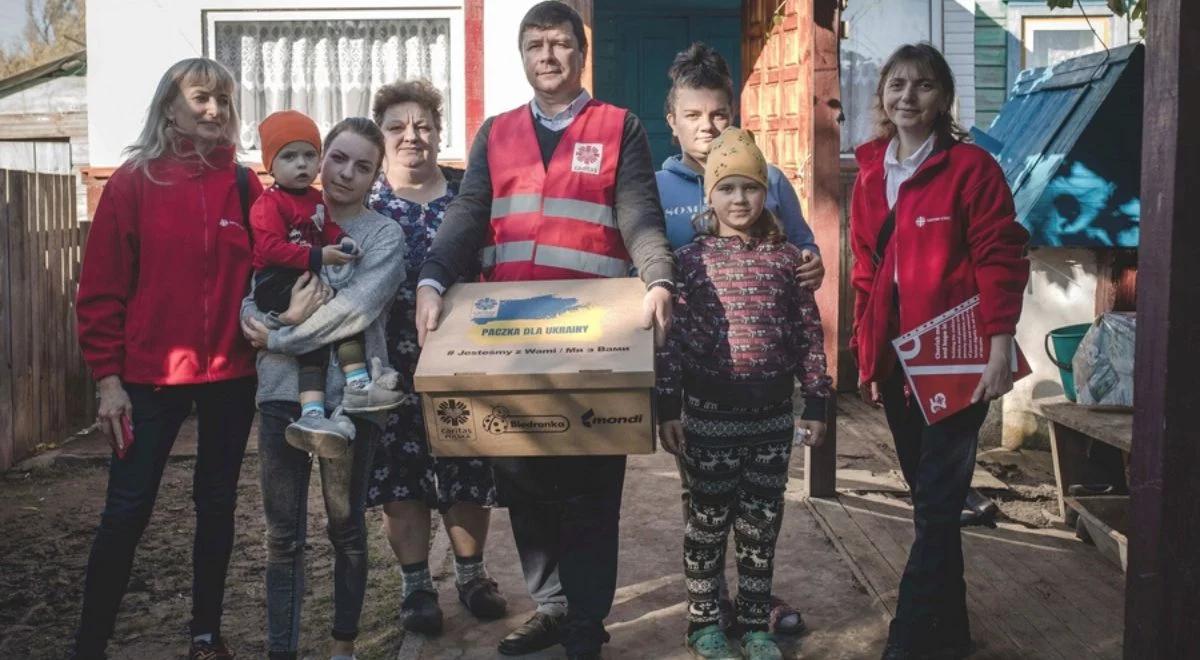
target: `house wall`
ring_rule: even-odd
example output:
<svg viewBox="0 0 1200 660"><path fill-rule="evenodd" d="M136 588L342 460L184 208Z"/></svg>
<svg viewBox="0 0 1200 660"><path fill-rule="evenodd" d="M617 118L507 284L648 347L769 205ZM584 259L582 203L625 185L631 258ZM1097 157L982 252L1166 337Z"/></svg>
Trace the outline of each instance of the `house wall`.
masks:
<svg viewBox="0 0 1200 660"><path fill-rule="evenodd" d="M1005 26L1007 9L1005 0L976 0L974 53L975 61L975 82L976 124L984 128L988 127L997 114L1007 95L1007 32Z"/></svg>
<svg viewBox="0 0 1200 660"><path fill-rule="evenodd" d="M1099 268L1097 251L1084 248L1038 248L1030 252L1031 270L1030 282L1026 289L1021 319L1018 325L1016 337L1032 369L1032 375L1014 384L1014 391L1003 400L1003 428L1002 443L1008 448L1016 448L1031 440L1036 444L1045 443L1048 431L1032 412L1037 410L1037 399L1063 395L1058 368L1051 362L1044 349L1045 336L1049 331L1063 326L1090 322L1095 318L1096 295Z"/></svg>
<svg viewBox="0 0 1200 660"><path fill-rule="evenodd" d="M942 0L942 42L942 50L954 74L956 87L956 114L959 123L966 128L974 125L976 120L975 42L975 0Z"/></svg>
<svg viewBox="0 0 1200 660"><path fill-rule="evenodd" d="M531 92L523 72L517 38L521 17L539 0L484 0L484 36L485 40L484 77L484 108L486 117L511 109L530 100Z"/></svg>
<svg viewBox="0 0 1200 660"><path fill-rule="evenodd" d="M202 10L259 9L327 9L339 5L328 0L98 0L90 0L87 20L89 52L87 101L89 110L90 164L94 169L113 168L122 162L121 151L137 137L156 83L165 69L178 60L202 55L205 49ZM483 44L465 44L468 49L483 48L483 108L486 116L507 109L529 99L529 89L521 70L515 34L521 17L536 0L483 0ZM460 8L472 0L357 0L352 5L355 9ZM162 26L158 31L139 29L135 38L130 38L130 16L138 16L138 25Z"/></svg>

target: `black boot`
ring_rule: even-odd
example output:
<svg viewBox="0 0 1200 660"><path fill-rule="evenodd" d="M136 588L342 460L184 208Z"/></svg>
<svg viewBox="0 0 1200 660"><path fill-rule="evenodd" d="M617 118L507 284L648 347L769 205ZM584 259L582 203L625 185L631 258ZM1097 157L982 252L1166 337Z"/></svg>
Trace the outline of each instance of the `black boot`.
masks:
<svg viewBox="0 0 1200 660"><path fill-rule="evenodd" d="M419 589L404 599L400 613L401 624L406 630L431 636L439 635L442 631L443 623L443 614L438 602L436 593Z"/></svg>
<svg viewBox="0 0 1200 660"><path fill-rule="evenodd" d="M524 655L545 649L560 643L560 627L563 616L554 616L544 613L536 612L531 618L500 641L498 645L498 651L503 655Z"/></svg>

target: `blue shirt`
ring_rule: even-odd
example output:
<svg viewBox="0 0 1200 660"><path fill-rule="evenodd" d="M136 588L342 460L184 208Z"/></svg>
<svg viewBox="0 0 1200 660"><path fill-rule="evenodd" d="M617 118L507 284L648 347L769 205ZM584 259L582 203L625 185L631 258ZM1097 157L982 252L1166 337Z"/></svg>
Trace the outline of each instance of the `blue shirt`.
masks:
<svg viewBox="0 0 1200 660"><path fill-rule="evenodd" d="M536 99L530 101L530 105L534 118L546 128L557 133L567 128L591 98L588 92L585 88L566 108L552 117L545 114L538 105Z"/></svg>
<svg viewBox="0 0 1200 660"><path fill-rule="evenodd" d="M658 188L665 215L667 237L673 249L677 249L691 242L697 233L691 222L695 215L705 210L703 178L683 163L681 155L674 155L665 160L661 169L656 174ZM766 206L779 220L783 226L788 241L800 248L819 254L812 230L805 221L796 192L782 171L772 165L768 165L768 184Z"/></svg>

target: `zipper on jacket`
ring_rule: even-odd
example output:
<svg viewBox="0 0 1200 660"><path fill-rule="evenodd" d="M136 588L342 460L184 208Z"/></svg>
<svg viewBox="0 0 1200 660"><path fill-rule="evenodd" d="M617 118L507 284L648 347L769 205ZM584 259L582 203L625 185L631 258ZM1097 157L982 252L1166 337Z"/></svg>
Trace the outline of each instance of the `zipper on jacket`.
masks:
<svg viewBox="0 0 1200 660"><path fill-rule="evenodd" d="M201 348L203 355L203 368L206 382L211 382L209 347L210 330L209 305L209 266L210 257L209 250L209 228L206 197L204 187L203 175L201 175L199 190L201 206L201 217L203 228L203 271L201 296L202 300L203 336L202 340L204 344Z"/></svg>

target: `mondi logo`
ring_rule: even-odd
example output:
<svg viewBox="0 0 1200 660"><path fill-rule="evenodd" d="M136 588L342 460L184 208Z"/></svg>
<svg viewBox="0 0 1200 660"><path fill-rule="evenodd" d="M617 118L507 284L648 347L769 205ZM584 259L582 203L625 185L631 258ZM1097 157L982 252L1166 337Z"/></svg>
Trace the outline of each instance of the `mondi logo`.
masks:
<svg viewBox="0 0 1200 660"><path fill-rule="evenodd" d="M620 416L606 417L596 415L593 409L590 409L581 415L581 421L584 427L590 428L596 425L629 424L637 424L641 423L643 419L643 415L639 414L631 416Z"/></svg>

